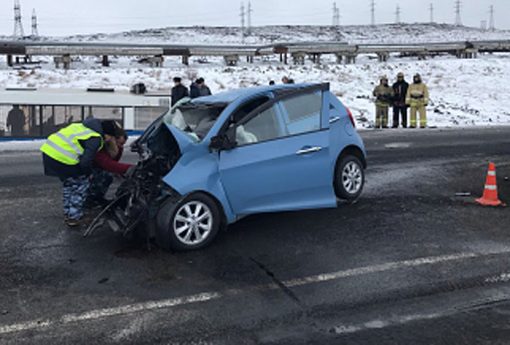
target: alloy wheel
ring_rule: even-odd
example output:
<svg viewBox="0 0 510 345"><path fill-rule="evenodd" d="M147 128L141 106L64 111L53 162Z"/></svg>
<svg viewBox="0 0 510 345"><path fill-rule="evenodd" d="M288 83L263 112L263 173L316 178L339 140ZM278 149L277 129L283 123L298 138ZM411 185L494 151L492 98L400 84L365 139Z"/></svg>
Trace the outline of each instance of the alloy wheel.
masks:
<svg viewBox="0 0 510 345"><path fill-rule="evenodd" d="M201 243L207 239L213 227L213 215L209 207L205 203L198 201L189 201L179 208L175 215L173 223L173 230L177 238L183 243L187 245L196 245Z"/></svg>

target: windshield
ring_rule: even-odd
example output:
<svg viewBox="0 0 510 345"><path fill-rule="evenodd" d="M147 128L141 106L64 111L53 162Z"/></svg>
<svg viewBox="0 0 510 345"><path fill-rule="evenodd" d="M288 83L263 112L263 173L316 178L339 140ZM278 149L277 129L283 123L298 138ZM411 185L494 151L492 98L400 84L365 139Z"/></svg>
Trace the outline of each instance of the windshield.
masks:
<svg viewBox="0 0 510 345"><path fill-rule="evenodd" d="M206 136L217 120L219 116L226 106L225 104L195 104L191 101L187 101L179 104L170 110L164 117L165 124L175 127L189 135L195 142L199 142Z"/></svg>

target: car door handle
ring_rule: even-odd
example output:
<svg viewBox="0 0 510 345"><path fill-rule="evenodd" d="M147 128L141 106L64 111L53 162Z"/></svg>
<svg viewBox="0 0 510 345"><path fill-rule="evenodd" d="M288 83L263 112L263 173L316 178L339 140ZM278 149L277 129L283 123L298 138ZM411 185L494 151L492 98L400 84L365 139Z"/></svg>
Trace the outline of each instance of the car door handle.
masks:
<svg viewBox="0 0 510 345"><path fill-rule="evenodd" d="M341 118L337 116L338 117L334 117L329 120L329 123L332 124L340 120Z"/></svg>
<svg viewBox="0 0 510 345"><path fill-rule="evenodd" d="M297 155L301 155L311 153L318 152L322 150L322 147L315 146L317 147L313 147L303 148L296 152Z"/></svg>

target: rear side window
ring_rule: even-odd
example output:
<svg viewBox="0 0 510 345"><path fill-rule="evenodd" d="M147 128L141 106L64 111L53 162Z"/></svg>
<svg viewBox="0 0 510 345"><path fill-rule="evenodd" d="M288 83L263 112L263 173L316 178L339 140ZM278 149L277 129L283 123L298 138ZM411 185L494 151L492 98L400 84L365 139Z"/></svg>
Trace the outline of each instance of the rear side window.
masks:
<svg viewBox="0 0 510 345"><path fill-rule="evenodd" d="M294 135L319 130L321 126L322 92L318 91L313 93L301 95L284 100L281 102L286 111L285 122L287 129L289 135Z"/></svg>

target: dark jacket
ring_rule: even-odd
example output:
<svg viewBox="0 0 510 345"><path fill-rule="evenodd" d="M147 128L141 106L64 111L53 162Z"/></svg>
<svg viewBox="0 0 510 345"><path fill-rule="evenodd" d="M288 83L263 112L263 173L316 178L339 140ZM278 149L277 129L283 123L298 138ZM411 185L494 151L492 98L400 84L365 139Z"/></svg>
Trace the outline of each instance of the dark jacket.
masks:
<svg viewBox="0 0 510 345"><path fill-rule="evenodd" d="M394 99L393 105L396 107L405 107L406 105L406 96L409 86L409 84L405 81L399 81L395 83L392 85L394 92Z"/></svg>
<svg viewBox="0 0 510 345"><path fill-rule="evenodd" d="M212 94L209 88L205 85L199 85L195 83L193 83L190 87L190 96L191 98L195 98L204 96L208 96Z"/></svg>
<svg viewBox="0 0 510 345"><path fill-rule="evenodd" d="M7 118L6 125L11 128L11 135L14 136L19 136L24 134L25 116L25 115L21 109L17 108L13 108L13 109L9 111Z"/></svg>
<svg viewBox="0 0 510 345"><path fill-rule="evenodd" d="M198 84L194 83L192 83L190 87L190 97L192 98L196 98L201 96L200 93L200 88Z"/></svg>
<svg viewBox="0 0 510 345"><path fill-rule="evenodd" d="M181 99L189 96L189 93L188 88L181 84L178 85L173 87L171 93L171 106L175 105Z"/></svg>
<svg viewBox="0 0 510 345"><path fill-rule="evenodd" d="M80 158L80 163L72 166L61 163L55 160L43 153L43 162L45 175L58 177L62 180L71 177L76 177L86 175L90 175L92 171L93 162L96 154L100 148L102 140L101 138L94 137L86 140L80 141L80 145L83 147L84 151ZM97 119L92 118L84 121L83 125L92 130L102 135L103 137L103 131L101 121Z"/></svg>
<svg viewBox="0 0 510 345"><path fill-rule="evenodd" d="M202 85L199 89L200 96L207 96L212 95L212 94L209 87L205 85Z"/></svg>

